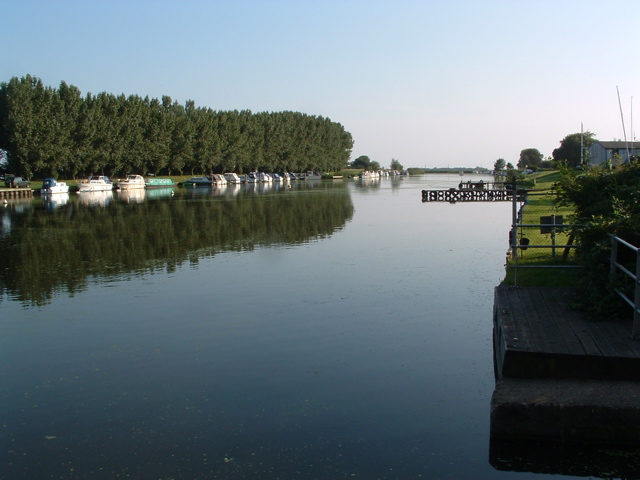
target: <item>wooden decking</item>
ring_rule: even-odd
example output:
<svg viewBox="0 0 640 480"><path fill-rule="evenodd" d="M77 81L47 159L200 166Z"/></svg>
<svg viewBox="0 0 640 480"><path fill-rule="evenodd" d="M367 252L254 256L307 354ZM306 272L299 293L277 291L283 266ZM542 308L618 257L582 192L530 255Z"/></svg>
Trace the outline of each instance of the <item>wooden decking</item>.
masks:
<svg viewBox="0 0 640 480"><path fill-rule="evenodd" d="M580 312L571 309L577 290L569 288L531 287L500 287L495 288L494 317L494 348L496 376L500 378L558 378L624 380L640 380L640 341L631 338L631 322L586 320Z"/></svg>
<svg viewBox="0 0 640 480"><path fill-rule="evenodd" d="M33 195L33 190L30 188L0 188L0 199L16 198L23 197L29 197Z"/></svg>

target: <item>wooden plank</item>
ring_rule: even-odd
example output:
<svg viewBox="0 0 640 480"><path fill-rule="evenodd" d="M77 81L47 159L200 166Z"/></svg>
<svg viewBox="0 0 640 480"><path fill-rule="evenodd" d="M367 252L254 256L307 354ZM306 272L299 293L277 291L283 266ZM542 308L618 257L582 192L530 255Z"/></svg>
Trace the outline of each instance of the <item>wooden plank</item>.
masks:
<svg viewBox="0 0 640 480"><path fill-rule="evenodd" d="M597 322L600 329L609 340L612 346L620 357L633 358L638 358L635 348L626 341L625 336L630 338L630 334L619 321L600 321L602 322Z"/></svg>
<svg viewBox="0 0 640 480"><path fill-rule="evenodd" d="M562 315L562 318L558 321L563 321L566 325L572 329L576 337L582 346L586 355L603 355L587 327L586 321L579 312L568 310L565 302L561 301L561 303L565 303L562 309L558 309L558 315ZM560 287L556 289L550 289L556 300L565 297L566 295Z"/></svg>
<svg viewBox="0 0 640 480"><path fill-rule="evenodd" d="M539 319L534 303L531 298L529 289L521 287L517 289L518 298L522 306L522 320L526 322L535 351L542 353L551 353L553 350L542 324Z"/></svg>
<svg viewBox="0 0 640 480"><path fill-rule="evenodd" d="M607 337L600 327L599 322L593 321L585 321L585 325L591 335L599 350L603 356L617 358L618 354L611 342Z"/></svg>
<svg viewBox="0 0 640 480"><path fill-rule="evenodd" d="M514 329L516 334L517 341L513 348L526 351L532 351L534 347L531 336L526 328L526 323L518 320L524 318L524 313L522 305L517 296L517 288L504 287L498 289L497 295L501 303L499 307L505 317L501 317L504 329L507 320L511 333ZM504 312L508 312L507 316Z"/></svg>
<svg viewBox="0 0 640 480"><path fill-rule="evenodd" d="M586 354L586 350L571 326L566 317L564 304L559 302L559 297L555 291L550 291L546 289L543 295L545 299L546 305L550 313L554 318L559 331L568 349L568 353L574 355L582 355Z"/></svg>
<svg viewBox="0 0 640 480"><path fill-rule="evenodd" d="M494 309L495 323L494 327L497 331L498 338L504 343L505 347L516 348L518 341L518 334L516 330L513 314L509 306L509 303L505 289L499 287L495 289L494 300Z"/></svg>
<svg viewBox="0 0 640 480"><path fill-rule="evenodd" d="M557 319L554 317L549 309L546 299L539 288L529 288L528 291L535 306L539 320L545 332L553 353L570 354L570 349L566 343L558 325Z"/></svg>

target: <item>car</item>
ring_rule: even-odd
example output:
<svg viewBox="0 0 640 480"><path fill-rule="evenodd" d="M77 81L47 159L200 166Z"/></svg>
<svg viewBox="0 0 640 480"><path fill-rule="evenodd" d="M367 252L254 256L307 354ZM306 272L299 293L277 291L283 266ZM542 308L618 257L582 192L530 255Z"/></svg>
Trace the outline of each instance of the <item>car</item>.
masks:
<svg viewBox="0 0 640 480"><path fill-rule="evenodd" d="M5 179L5 186L9 188L30 188L30 181L23 178L24 177L7 176Z"/></svg>

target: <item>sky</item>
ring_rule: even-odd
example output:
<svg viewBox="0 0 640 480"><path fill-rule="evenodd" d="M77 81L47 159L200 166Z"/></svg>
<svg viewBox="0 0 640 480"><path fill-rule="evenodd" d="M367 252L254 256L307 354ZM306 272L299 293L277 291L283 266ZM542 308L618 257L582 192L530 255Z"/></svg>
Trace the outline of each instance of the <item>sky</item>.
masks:
<svg viewBox="0 0 640 480"><path fill-rule="evenodd" d="M565 136L585 129L602 141L635 137L634 103L640 106L640 67L636 20L640 18L640 0L338 0L0 0L0 83L29 74L40 78L45 85L57 88L62 80L79 88L83 95L103 92L159 98L165 95L182 104L189 100L214 110L295 111L328 118L343 125L354 139L352 160L363 154L387 167L394 158L406 167L491 167L499 157L516 164L523 149L536 148L547 158Z"/></svg>

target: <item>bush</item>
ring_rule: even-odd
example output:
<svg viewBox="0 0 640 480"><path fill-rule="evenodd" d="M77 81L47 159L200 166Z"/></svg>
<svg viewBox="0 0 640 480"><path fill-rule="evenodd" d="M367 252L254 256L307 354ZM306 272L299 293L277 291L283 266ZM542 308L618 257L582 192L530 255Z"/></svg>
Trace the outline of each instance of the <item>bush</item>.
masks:
<svg viewBox="0 0 640 480"><path fill-rule="evenodd" d="M563 175L554 187L559 205L573 204L575 208L575 218L572 222L579 225L573 232L580 246L578 254L579 260L585 267L582 285L585 290L584 306L600 316L614 317L628 314L629 308L622 308L623 304L613 292L613 285L609 273L610 266L611 244L610 234L616 235L634 245L640 246L640 164L633 162L621 166L614 170L594 166L582 174L566 167L563 171ZM617 258L620 263L629 263L631 271L635 271L635 253L633 259Z"/></svg>

